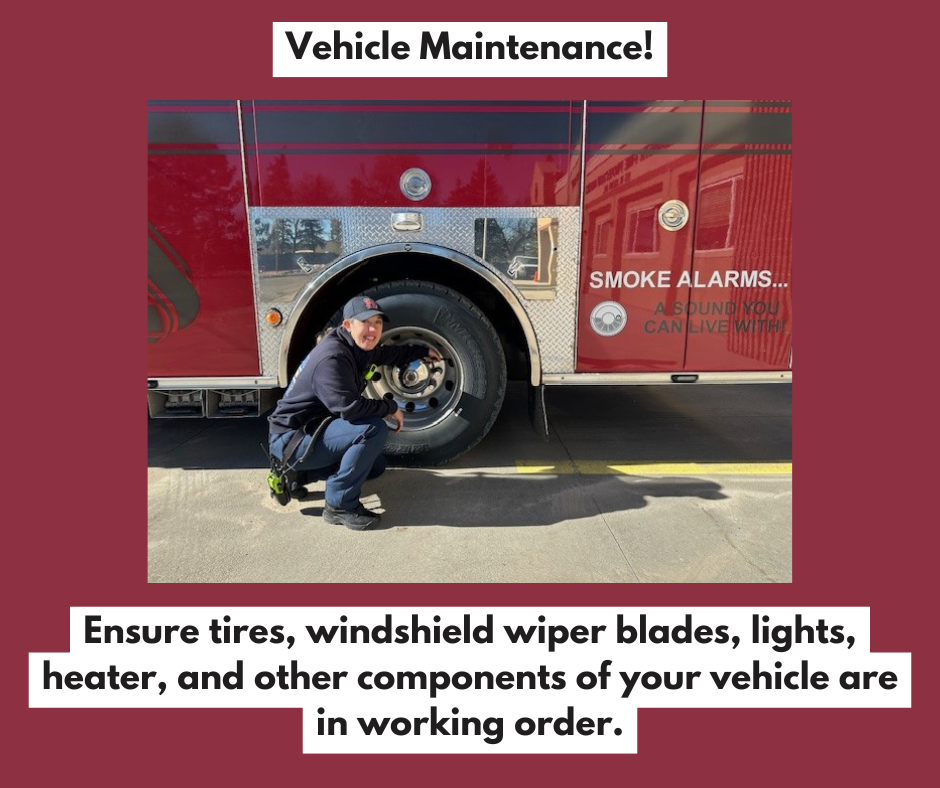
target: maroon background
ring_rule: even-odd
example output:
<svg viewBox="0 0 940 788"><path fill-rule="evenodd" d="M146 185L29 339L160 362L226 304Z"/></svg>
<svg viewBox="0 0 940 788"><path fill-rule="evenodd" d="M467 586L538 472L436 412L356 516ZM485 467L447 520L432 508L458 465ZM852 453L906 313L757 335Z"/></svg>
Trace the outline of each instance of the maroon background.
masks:
<svg viewBox="0 0 940 788"><path fill-rule="evenodd" d="M765 784L911 784L931 781L935 696L931 566L936 516L926 495L933 479L918 449L933 450L935 392L924 377L935 360L936 243L920 228L933 223L932 143L917 113L926 111L909 74L885 72L902 51L918 51L910 30L863 29L863 22L782 6L705 6L670 23L668 80L272 80L270 24L248 9L165 3L131 12L129 6L38 9L42 21L10 20L6 53L21 67L6 92L5 123L7 362L5 671L6 769L10 784L55 785L84 779L99 785L299 783L378 785L405 783L576 784L586 780ZM780 586L501 586L147 585L143 228L146 200L144 127L146 98L223 98L238 92L278 98L517 98L790 97L794 100L796 276L803 279L796 323L798 487L794 509L794 583ZM300 710L28 710L27 651L67 651L69 605L275 605L426 604L430 598L445 605L871 605L873 650L914 652L914 710L644 710L640 714L638 756L303 756ZM461 17L498 18L505 4L481 2ZM593 19L621 16L622 4L595 5ZM297 3L277 18L306 18L318 9ZM388 18L401 8L370 14L361 2L355 14ZM415 17L438 18L429 8Z"/></svg>

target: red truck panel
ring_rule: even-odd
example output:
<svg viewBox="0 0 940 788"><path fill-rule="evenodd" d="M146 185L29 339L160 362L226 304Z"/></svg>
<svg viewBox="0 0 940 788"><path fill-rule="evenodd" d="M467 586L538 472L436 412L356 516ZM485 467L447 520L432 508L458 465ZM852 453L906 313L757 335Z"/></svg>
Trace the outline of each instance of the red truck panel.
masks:
<svg viewBox="0 0 940 788"><path fill-rule="evenodd" d="M217 102L151 102L148 111L148 310L149 314L148 377L259 375L259 365L247 223L235 101Z"/></svg>
<svg viewBox="0 0 940 788"><path fill-rule="evenodd" d="M580 102L385 102L243 101L252 206L400 206L406 202L398 186L402 172L414 166L425 170L431 177L433 188L421 207L577 205L581 123Z"/></svg>
<svg viewBox="0 0 940 788"><path fill-rule="evenodd" d="M792 260L791 121L789 101L638 101L588 104L577 368L578 372L705 371L756 371L788 368L792 330L791 287ZM671 233L660 226L656 211L667 200L680 200L688 206L690 217L684 228ZM597 309L616 315L616 330L607 335L592 328L591 317Z"/></svg>
<svg viewBox="0 0 940 788"><path fill-rule="evenodd" d="M665 232L659 227L656 216L660 204L678 198L695 210L702 113L702 101L658 101L650 102L588 103L577 370L581 372L658 371L682 370L685 350L685 325L673 315L674 305L688 300L688 287L677 284L691 266L692 235L689 231ZM626 324L619 333L607 337L591 329L591 314L601 303L613 300L626 309Z"/></svg>
<svg viewBox="0 0 940 788"><path fill-rule="evenodd" d="M693 268L700 282L709 283L719 279L737 285L700 287L692 290L691 307L696 316L689 318L685 368L701 370L767 370L788 368L792 335L792 224L791 109L782 102L706 102Z"/></svg>

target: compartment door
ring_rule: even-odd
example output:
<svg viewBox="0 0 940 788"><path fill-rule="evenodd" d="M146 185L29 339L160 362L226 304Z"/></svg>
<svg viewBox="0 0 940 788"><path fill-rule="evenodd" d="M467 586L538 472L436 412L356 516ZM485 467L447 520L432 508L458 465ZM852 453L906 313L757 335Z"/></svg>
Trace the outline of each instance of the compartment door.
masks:
<svg viewBox="0 0 940 788"><path fill-rule="evenodd" d="M681 371L684 367L693 237L701 143L703 101L674 101L587 102L585 172L578 326L577 372ZM666 223L674 224L677 229L667 229L659 219L662 211Z"/></svg>
<svg viewBox="0 0 940 788"><path fill-rule="evenodd" d="M236 101L149 101L148 114L148 377L189 377L258 376L260 368L256 318L243 183Z"/></svg>
<svg viewBox="0 0 940 788"><path fill-rule="evenodd" d="M710 101L705 104L702 162L698 193L686 359L687 370L739 371L788 369L792 334L792 141L791 102L785 101Z"/></svg>

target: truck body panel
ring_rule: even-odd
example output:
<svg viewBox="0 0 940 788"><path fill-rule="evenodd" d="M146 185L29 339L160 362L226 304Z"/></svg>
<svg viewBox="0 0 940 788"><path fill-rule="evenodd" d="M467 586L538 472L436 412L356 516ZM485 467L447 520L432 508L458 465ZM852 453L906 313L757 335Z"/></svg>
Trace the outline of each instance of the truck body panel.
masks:
<svg viewBox="0 0 940 788"><path fill-rule="evenodd" d="M511 369L534 385L578 383L790 380L792 352L792 116L790 101L272 101L150 101L148 123L148 377L151 390L218 386L268 389L282 386L343 300L369 288L397 280L425 280L449 288L490 313ZM195 392L184 404L197 408Z"/></svg>

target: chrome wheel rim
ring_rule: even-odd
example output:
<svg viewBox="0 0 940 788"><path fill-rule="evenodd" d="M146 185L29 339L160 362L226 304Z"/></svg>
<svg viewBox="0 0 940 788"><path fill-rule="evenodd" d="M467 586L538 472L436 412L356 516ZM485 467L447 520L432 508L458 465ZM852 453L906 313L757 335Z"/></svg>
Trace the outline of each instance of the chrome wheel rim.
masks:
<svg viewBox="0 0 940 788"><path fill-rule="evenodd" d="M419 360L402 367L380 366L377 375L367 384L366 396L375 399L394 399L403 413L404 421L403 431L417 431L435 426L454 412L462 390L463 370L460 360L451 344L441 335L431 329L407 326L388 331L381 342L381 346L419 345L436 349L442 358L441 362L427 362Z"/></svg>

